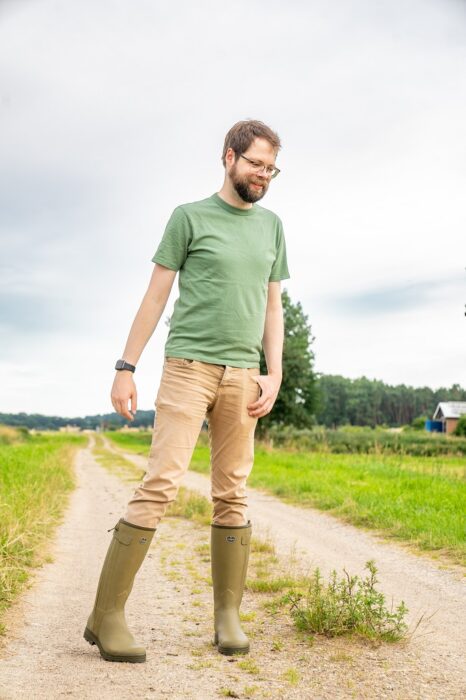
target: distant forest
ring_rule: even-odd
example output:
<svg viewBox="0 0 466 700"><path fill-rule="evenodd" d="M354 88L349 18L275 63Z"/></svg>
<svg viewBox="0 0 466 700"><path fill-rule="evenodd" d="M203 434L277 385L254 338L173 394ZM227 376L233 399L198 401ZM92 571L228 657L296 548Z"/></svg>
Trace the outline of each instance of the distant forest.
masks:
<svg viewBox="0 0 466 700"><path fill-rule="evenodd" d="M317 403L314 420L316 424L328 427L337 427L342 425L377 426L382 425L393 427L409 424L419 416L431 417L439 401L466 401L466 390L455 384L449 388L440 388L435 391L427 387L415 388L404 385L389 386L381 381L362 378L352 380L338 375L321 375L316 377ZM54 429L70 425L83 429L97 429L110 430L120 428L129 423L116 413L99 414L82 417L65 417L20 413L16 414L0 413L0 423L12 426L22 426L39 430ZM131 427L151 427L154 420L154 410L138 411L134 421L130 423Z"/></svg>
<svg viewBox="0 0 466 700"><path fill-rule="evenodd" d="M370 380L364 377L352 380L338 375L322 375L317 379L318 403L316 414L316 423L328 427L337 427L343 425L375 426L383 425L394 427L410 424L417 418L421 417L431 418L439 402L452 401L466 401L466 390L456 384L449 388L440 388L435 391L428 387L413 388L403 384L392 386L377 380Z"/></svg>

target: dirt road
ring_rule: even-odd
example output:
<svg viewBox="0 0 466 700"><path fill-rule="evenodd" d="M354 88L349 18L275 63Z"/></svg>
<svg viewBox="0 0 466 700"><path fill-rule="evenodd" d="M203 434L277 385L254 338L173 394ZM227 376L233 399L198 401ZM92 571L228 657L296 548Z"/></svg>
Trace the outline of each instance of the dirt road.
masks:
<svg viewBox="0 0 466 700"><path fill-rule="evenodd" d="M451 699L466 697L464 662L466 605L465 588L458 571L442 569L425 557L421 558L313 510L295 508L266 495L250 490L250 512L255 535L270 537L285 564L292 553L306 571L319 564L323 572L336 568L339 573L344 566L352 573L362 573L365 561L375 558L383 591L397 602L402 598L409 607L412 624L422 614L434 616L407 645L373 647L346 640L318 640L312 645L298 636L287 615L266 612L261 594L246 593L243 605L252 652L243 659L223 657L210 646L212 607L208 555L209 527L167 517L160 525L149 554L139 574L127 607L129 622L137 638L146 644L148 661L144 664L110 664L82 639L83 628L93 600L97 579L110 536L107 532L120 517L133 485L114 477L97 464L89 449L82 449L76 459L78 486L72 496L64 524L59 528L53 552L54 560L39 572L33 586L12 610L7 621L9 632L0 657L0 700L75 698L126 700L130 698L218 699L222 697L308 699L352 698ZM208 495L209 485L207 478L189 472L184 485ZM144 459L125 455L145 468Z"/></svg>

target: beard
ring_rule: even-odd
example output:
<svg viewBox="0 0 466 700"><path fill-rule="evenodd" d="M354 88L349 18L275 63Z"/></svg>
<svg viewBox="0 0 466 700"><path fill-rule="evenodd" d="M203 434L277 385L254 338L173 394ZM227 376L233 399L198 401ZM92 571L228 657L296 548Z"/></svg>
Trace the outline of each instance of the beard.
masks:
<svg viewBox="0 0 466 700"><path fill-rule="evenodd" d="M253 178L248 178L247 176L241 177L237 175L235 164L230 171L229 175L234 188L236 192L243 201L249 203L254 203L260 200L267 193L268 185L264 182L259 182ZM251 185L252 183L261 185L262 190L255 190Z"/></svg>

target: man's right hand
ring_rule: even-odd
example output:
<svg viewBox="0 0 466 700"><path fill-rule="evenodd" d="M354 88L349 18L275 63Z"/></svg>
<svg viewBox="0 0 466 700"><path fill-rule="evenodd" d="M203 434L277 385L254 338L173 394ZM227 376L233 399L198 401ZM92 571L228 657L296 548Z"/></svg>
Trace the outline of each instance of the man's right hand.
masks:
<svg viewBox="0 0 466 700"><path fill-rule="evenodd" d="M116 411L125 418L131 421L134 420L134 415L137 409L137 391L132 372L125 370L121 370L116 373L111 392L111 402ZM130 409L127 407L130 401Z"/></svg>

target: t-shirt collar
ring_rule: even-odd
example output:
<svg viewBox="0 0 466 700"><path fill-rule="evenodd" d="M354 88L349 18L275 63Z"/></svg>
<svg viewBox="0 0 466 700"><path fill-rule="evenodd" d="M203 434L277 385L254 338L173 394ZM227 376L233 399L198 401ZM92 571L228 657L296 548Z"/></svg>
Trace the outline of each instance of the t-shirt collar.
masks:
<svg viewBox="0 0 466 700"><path fill-rule="evenodd" d="M231 205L225 201L215 192L212 196L213 201L225 210L233 214L241 216L250 216L256 214L256 209L254 203L251 208L246 209L242 209Z"/></svg>

